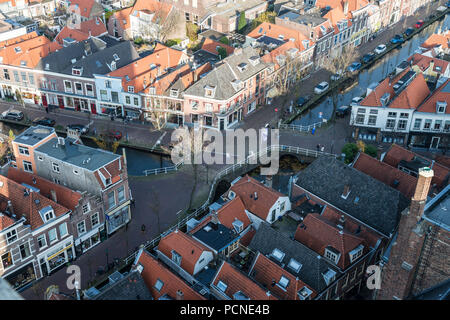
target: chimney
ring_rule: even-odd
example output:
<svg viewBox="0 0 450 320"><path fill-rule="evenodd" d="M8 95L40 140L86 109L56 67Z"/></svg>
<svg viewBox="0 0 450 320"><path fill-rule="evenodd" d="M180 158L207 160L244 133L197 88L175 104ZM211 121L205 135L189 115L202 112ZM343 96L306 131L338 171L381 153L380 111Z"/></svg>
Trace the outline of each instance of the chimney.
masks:
<svg viewBox="0 0 450 320"><path fill-rule="evenodd" d="M426 167L419 169L419 174L417 183L414 195L412 199L414 201L426 201L430 187L432 178L433 178L434 174L433 170L427 167Z"/></svg>
<svg viewBox="0 0 450 320"><path fill-rule="evenodd" d="M350 192L350 187L349 185L345 185L344 188L343 192L341 196L346 199L348 196Z"/></svg>
<svg viewBox="0 0 450 320"><path fill-rule="evenodd" d="M344 3L344 15L347 16L348 12L348 7L349 3L348 5L348 0L346 0Z"/></svg>
<svg viewBox="0 0 450 320"><path fill-rule="evenodd" d="M257 200L258 198L257 192L255 190L254 195L254 199Z"/></svg>
<svg viewBox="0 0 450 320"><path fill-rule="evenodd" d="M57 202L57 196L55 190L50 190L51 198L54 202Z"/></svg>
<svg viewBox="0 0 450 320"><path fill-rule="evenodd" d="M184 295L182 291L181 290L177 290L176 295L176 300L184 300Z"/></svg>
<svg viewBox="0 0 450 320"><path fill-rule="evenodd" d="M218 216L215 210L213 210L211 214L211 220L212 224L217 226L219 223Z"/></svg>
<svg viewBox="0 0 450 320"><path fill-rule="evenodd" d="M11 200L8 200L7 205L7 207L9 211L11 214L12 215L14 215L14 210Z"/></svg>
<svg viewBox="0 0 450 320"><path fill-rule="evenodd" d="M272 176L267 176L266 179L266 186L270 188L272 188Z"/></svg>
<svg viewBox="0 0 450 320"><path fill-rule="evenodd" d="M345 225L345 217L344 215L340 215L342 216L340 217L338 227L341 229L343 229Z"/></svg>

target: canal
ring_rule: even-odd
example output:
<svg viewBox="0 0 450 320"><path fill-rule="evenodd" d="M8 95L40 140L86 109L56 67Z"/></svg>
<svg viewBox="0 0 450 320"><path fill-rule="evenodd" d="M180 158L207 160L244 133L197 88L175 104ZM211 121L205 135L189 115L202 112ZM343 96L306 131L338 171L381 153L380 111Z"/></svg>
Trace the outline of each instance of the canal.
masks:
<svg viewBox="0 0 450 320"><path fill-rule="evenodd" d="M144 175L143 171L146 170L172 166L173 164L171 161L169 156L146 151L138 150L133 148L125 147L119 147L116 153L118 154L122 154L124 148L125 149L127 160L127 164L128 174L134 176L139 176ZM0 121L0 127L1 133L8 135L11 129L16 137L18 135L22 132L27 128L22 125L17 125L7 124ZM86 138L82 138L83 143L88 146L96 148L98 147L95 142L90 139Z"/></svg>
<svg viewBox="0 0 450 320"><path fill-rule="evenodd" d="M444 20L437 21L430 25L401 46L387 54L380 60L374 63L370 68L366 69L359 73L357 85L343 94L338 95L338 106L346 105L350 105L352 98L359 96L365 96L367 87L382 80L398 65L412 55L427 38L441 28L450 29L450 16L448 13ZM310 125L321 121L320 113L324 119L331 119L333 108L331 97L327 97L324 101L319 104L297 118L291 123L297 125Z"/></svg>

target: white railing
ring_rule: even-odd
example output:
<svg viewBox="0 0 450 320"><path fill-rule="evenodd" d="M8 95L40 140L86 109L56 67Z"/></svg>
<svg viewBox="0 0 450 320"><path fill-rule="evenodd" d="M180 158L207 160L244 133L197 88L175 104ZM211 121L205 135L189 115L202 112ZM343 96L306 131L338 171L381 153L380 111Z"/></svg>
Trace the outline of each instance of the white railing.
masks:
<svg viewBox="0 0 450 320"><path fill-rule="evenodd" d="M175 165L161 168L149 169L143 171L145 176L161 174L170 172L177 171L179 168L183 163L184 162L180 162L176 164Z"/></svg>
<svg viewBox="0 0 450 320"><path fill-rule="evenodd" d="M304 132L308 132L312 130L314 128L318 128L322 126L325 122L321 121L307 126L300 125L286 124L280 124L279 129L290 130Z"/></svg>
<svg viewBox="0 0 450 320"><path fill-rule="evenodd" d="M316 158L322 155L337 157L338 155L318 151L309 149L285 145L271 145L264 150L250 155L244 160L230 166L217 173L212 183L208 197L204 204L188 215L176 223L170 228L153 239L141 245L146 250L153 248L158 244L162 236L178 229L180 229L186 225L188 220L198 217L201 214L205 212L212 201L216 184L225 176L236 171L241 168L248 165L257 165L257 159L267 155L271 152L284 152L303 155ZM124 259L126 264L131 263L136 258L137 252L136 251ZM178 167L183 163L179 162Z"/></svg>

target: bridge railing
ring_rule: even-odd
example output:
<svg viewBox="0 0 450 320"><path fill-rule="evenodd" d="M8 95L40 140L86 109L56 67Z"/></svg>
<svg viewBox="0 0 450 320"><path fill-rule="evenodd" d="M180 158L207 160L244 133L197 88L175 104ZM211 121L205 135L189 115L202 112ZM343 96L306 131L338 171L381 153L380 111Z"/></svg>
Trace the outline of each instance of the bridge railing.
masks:
<svg viewBox="0 0 450 320"><path fill-rule="evenodd" d="M290 130L304 132L308 132L315 128L318 128L322 126L325 122L321 121L310 125L305 126L301 125L287 124L281 124L279 125L279 129L284 130Z"/></svg>
<svg viewBox="0 0 450 320"><path fill-rule="evenodd" d="M143 171L143 172L145 176L152 175L162 174L170 172L177 171L183 164L182 160L181 162L178 163L172 166L165 167L161 168L149 169Z"/></svg>

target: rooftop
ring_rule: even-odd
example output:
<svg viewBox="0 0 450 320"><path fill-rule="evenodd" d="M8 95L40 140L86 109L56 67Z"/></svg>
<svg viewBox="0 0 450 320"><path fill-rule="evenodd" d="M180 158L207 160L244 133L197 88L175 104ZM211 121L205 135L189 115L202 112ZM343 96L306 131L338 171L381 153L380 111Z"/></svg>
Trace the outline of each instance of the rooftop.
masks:
<svg viewBox="0 0 450 320"><path fill-rule="evenodd" d="M438 225L448 231L450 231L450 216L449 212L450 206L450 185L446 185L448 186L445 188L429 202L425 205L424 215L425 219L433 223Z"/></svg>
<svg viewBox="0 0 450 320"><path fill-rule="evenodd" d="M144 281L144 280L139 272L134 270L114 281L112 281L110 276L110 281L107 286L100 290L100 294L97 295L93 298L96 300L152 300L152 296Z"/></svg>
<svg viewBox="0 0 450 320"><path fill-rule="evenodd" d="M29 127L15 138L14 141L21 144L31 146L33 146L44 139L52 135L56 135L55 129L50 127L38 125L38 126Z"/></svg>
<svg viewBox="0 0 450 320"><path fill-rule="evenodd" d="M209 222L207 225L193 233L192 236L202 242L202 243L218 252L223 250L239 238L238 234L233 230L226 227L222 224L214 224L213 222Z"/></svg>

